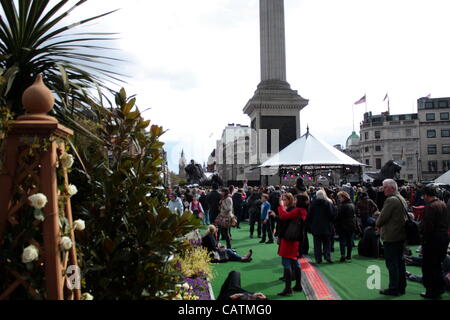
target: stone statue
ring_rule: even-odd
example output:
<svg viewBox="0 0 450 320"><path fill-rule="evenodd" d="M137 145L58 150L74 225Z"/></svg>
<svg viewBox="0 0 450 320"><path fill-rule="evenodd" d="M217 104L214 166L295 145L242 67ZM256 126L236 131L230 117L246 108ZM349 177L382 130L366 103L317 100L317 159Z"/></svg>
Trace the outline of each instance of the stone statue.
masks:
<svg viewBox="0 0 450 320"><path fill-rule="evenodd" d="M400 179L400 173L402 169L402 167L398 164L392 160L389 160L381 170L379 174L379 180L392 179L396 180Z"/></svg>
<svg viewBox="0 0 450 320"><path fill-rule="evenodd" d="M392 160L389 160L384 166L379 173L372 175L368 175L375 179L374 180L372 184L374 187L378 187L383 185L383 181L387 179L391 179L396 180L400 187L401 182L400 177L400 173L402 169L402 167L398 164Z"/></svg>
<svg viewBox="0 0 450 320"><path fill-rule="evenodd" d="M188 184L200 184L200 183L205 177L202 167L198 164L197 165L193 159L190 163L185 169Z"/></svg>

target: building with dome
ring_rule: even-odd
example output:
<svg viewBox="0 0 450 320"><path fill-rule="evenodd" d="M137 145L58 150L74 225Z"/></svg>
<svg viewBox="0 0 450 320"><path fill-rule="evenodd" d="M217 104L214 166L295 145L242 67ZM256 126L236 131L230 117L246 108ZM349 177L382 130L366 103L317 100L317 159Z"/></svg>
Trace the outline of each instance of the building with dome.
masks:
<svg viewBox="0 0 450 320"><path fill-rule="evenodd" d="M345 148L343 152L352 158L359 162L361 162L360 141L360 137L354 130L351 135L348 138L346 142Z"/></svg>

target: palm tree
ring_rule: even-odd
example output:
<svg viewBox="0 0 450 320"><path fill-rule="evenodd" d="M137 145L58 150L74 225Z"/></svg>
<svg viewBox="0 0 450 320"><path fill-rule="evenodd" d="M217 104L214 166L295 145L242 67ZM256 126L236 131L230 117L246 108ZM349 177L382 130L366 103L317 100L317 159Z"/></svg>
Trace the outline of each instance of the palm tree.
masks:
<svg viewBox="0 0 450 320"><path fill-rule="evenodd" d="M108 84L119 81L117 74L108 70L108 62L118 59L99 54L99 50L105 50L110 49L97 45L100 41L113 40L111 33L68 33L74 28L99 19L116 11L111 11L68 25L64 24L65 18L74 10L84 4L87 0L78 1L72 5L69 0L52 1L48 0L0 0L3 13L0 17L0 66L3 83L0 89L0 96L16 117L24 112L21 103L21 96L25 89L32 84L37 74L43 74L45 83L56 93L57 99L54 114L64 123L69 123L74 128L89 133L75 121L77 115L86 117L90 107L88 102L92 89L108 88Z"/></svg>

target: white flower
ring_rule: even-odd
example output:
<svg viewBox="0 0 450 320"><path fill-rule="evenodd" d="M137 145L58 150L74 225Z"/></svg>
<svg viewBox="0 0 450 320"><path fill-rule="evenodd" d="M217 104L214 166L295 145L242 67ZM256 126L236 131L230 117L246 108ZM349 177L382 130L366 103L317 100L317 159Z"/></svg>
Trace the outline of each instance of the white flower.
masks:
<svg viewBox="0 0 450 320"><path fill-rule="evenodd" d="M74 221L74 229L78 231L84 231L85 229L85 221L81 219Z"/></svg>
<svg viewBox="0 0 450 320"><path fill-rule="evenodd" d="M67 169L73 168L72 167L74 163L74 157L71 155L67 153L65 153L60 157L60 161L62 168Z"/></svg>
<svg viewBox="0 0 450 320"><path fill-rule="evenodd" d="M190 287L188 283L184 283L182 287L186 290L189 290Z"/></svg>
<svg viewBox="0 0 450 320"><path fill-rule="evenodd" d="M37 247L33 245L30 245L30 246L24 249L22 256L22 262L25 263L30 263L38 259L39 255L39 251Z"/></svg>
<svg viewBox="0 0 450 320"><path fill-rule="evenodd" d="M78 192L77 188L75 188L77 187L73 185L69 185L67 188L67 191L70 197L71 197L77 194Z"/></svg>
<svg viewBox="0 0 450 320"><path fill-rule="evenodd" d="M63 249L65 250L69 250L71 249L73 245L72 240L68 237L63 237L61 240L60 244Z"/></svg>
<svg viewBox="0 0 450 320"><path fill-rule="evenodd" d="M34 218L39 221L43 222L45 219L43 212L39 209L35 209L34 214Z"/></svg>
<svg viewBox="0 0 450 320"><path fill-rule="evenodd" d="M91 294L87 293L85 293L81 296L81 300L93 300L94 298Z"/></svg>
<svg viewBox="0 0 450 320"><path fill-rule="evenodd" d="M46 205L48 201L46 196L43 194L41 193L30 196L28 199L31 202L31 206L36 209L43 209Z"/></svg>

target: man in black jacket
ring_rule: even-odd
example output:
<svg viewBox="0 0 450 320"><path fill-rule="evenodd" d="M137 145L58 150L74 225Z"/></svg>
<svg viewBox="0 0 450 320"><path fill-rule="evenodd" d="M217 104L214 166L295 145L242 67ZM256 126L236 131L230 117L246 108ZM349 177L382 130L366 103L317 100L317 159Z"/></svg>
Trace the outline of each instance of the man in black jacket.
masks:
<svg viewBox="0 0 450 320"><path fill-rule="evenodd" d="M220 202L222 198L221 194L218 192L218 188L217 184L213 184L212 188L213 190L209 193L207 194L206 199L207 204L208 204L210 221L213 225L215 221L220 212Z"/></svg>
<svg viewBox="0 0 450 320"><path fill-rule="evenodd" d="M281 194L281 190L280 186L276 186L274 191L273 189L271 192L269 198L269 202L271 206L271 210L275 213L275 217L271 216L269 217L272 232L277 229L278 229L278 225L276 228L276 222L278 221L279 217L278 207L280 202Z"/></svg>
<svg viewBox="0 0 450 320"><path fill-rule="evenodd" d="M261 198L262 194L258 192L257 188L254 190L250 187L249 192L250 194L247 201L250 221L250 238L253 238L255 224L259 221L260 217L260 210ZM258 224L257 230L258 238L261 238L261 231L262 233L261 224L259 223Z"/></svg>
<svg viewBox="0 0 450 320"><path fill-rule="evenodd" d="M236 216L237 220L237 229L240 229L240 223L243 219L242 215L243 207L243 190L239 189L236 193L234 193L232 197L233 203L233 207L234 215Z"/></svg>
<svg viewBox="0 0 450 320"><path fill-rule="evenodd" d="M422 297L432 299L439 298L445 291L444 289L445 285L442 278L442 262L445 259L449 242L448 235L447 207L445 203L438 199L437 189L433 186L425 186L422 191L426 206L422 223L421 228L423 239L422 249L423 257L422 271L423 275L423 282L426 292L421 294Z"/></svg>

